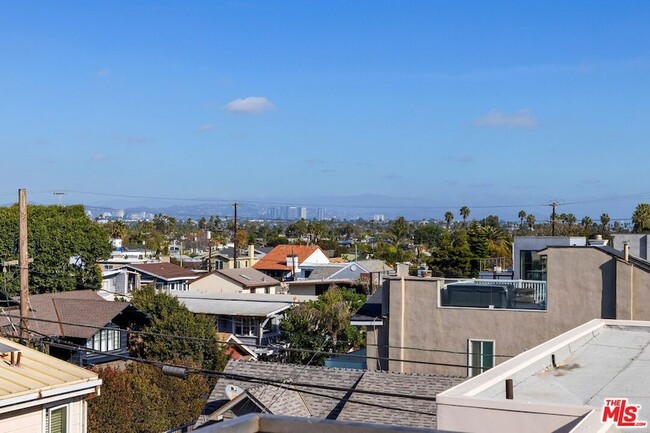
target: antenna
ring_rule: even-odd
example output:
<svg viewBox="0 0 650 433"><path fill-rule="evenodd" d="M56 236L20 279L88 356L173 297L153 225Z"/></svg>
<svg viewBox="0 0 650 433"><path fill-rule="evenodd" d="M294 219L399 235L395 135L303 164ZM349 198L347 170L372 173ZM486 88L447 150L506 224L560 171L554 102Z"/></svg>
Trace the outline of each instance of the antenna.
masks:
<svg viewBox="0 0 650 433"><path fill-rule="evenodd" d="M58 203L60 207L62 204L63 195L64 197L67 193L63 191L56 191L52 193L54 194L53 195L57 196L58 200Z"/></svg>

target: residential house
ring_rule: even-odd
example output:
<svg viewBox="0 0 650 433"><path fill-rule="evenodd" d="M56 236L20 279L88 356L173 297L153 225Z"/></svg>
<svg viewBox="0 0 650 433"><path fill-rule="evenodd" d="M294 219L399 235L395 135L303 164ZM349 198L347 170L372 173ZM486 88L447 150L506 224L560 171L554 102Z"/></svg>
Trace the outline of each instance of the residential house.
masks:
<svg viewBox="0 0 650 433"><path fill-rule="evenodd" d="M463 381L463 378L431 375L406 374L349 369L332 369L316 366L260 362L230 361L211 393L197 426L216 421L251 414L267 414L344 421L365 422L408 427L436 428L436 408L435 399L437 394Z"/></svg>
<svg viewBox="0 0 650 433"><path fill-rule="evenodd" d="M288 283L290 293L304 295L319 295L323 293L332 286L358 287L365 284L368 291L373 292L375 288L380 286L383 279L387 276L395 273L393 269L381 260L363 260L363 261L344 263L332 263L314 266L309 274L307 278L294 280Z"/></svg>
<svg viewBox="0 0 650 433"><path fill-rule="evenodd" d="M246 345L233 334L225 332L217 332L217 340L225 345L225 353L230 359L237 360L257 360L257 353L252 349Z"/></svg>
<svg viewBox="0 0 650 433"><path fill-rule="evenodd" d="M584 246L588 244L585 237L540 236L539 236L515 236L513 246L513 262L514 280L545 280L545 265L538 253L540 251L550 246Z"/></svg>
<svg viewBox="0 0 650 433"><path fill-rule="evenodd" d="M650 359L650 321L626 321L597 319L570 330L523 353L482 374L437 395L438 428L448 431L478 431L488 433L516 432L539 433L555 432L578 433L625 431L648 431L650 419L650 379L647 373L647 366Z"/></svg>
<svg viewBox="0 0 650 433"><path fill-rule="evenodd" d="M206 254L199 256L203 261L203 269L212 270L243 268L252 267L271 250L271 248L261 247L257 247L249 244L247 249L238 249L237 260L237 266L235 266L234 247L229 247L217 250L211 250Z"/></svg>
<svg viewBox="0 0 650 433"><path fill-rule="evenodd" d="M97 374L14 342L0 337L0 430L4 433L31 433L35 432L60 433L85 433L87 424L87 401L100 393L101 380Z"/></svg>
<svg viewBox="0 0 650 433"><path fill-rule="evenodd" d="M34 340L54 338L61 342L75 346L87 347L89 351L72 348L50 347L50 354L63 360L80 365L93 365L121 359L120 357L128 356L127 334L126 329L131 322L146 323L146 315L128 303L107 301L92 290L74 291L30 295L29 302L30 308L28 326ZM19 328L19 310L7 310L8 321L4 326L7 335L16 335Z"/></svg>
<svg viewBox="0 0 650 433"><path fill-rule="evenodd" d="M311 273L316 266L330 263L329 260L318 246L292 245L278 245L254 265L253 267L280 281L295 280L302 278L308 278Z"/></svg>
<svg viewBox="0 0 650 433"><path fill-rule="evenodd" d="M620 251L624 250L624 245L627 243L629 249L629 253L634 256L647 260L650 258L650 240L648 234L639 234L633 233L621 234L617 233L611 235L611 246Z"/></svg>
<svg viewBox="0 0 650 433"><path fill-rule="evenodd" d="M382 314L369 322L373 325L368 327L368 367L399 371L474 376L534 346L595 318L650 320L650 263L606 246L567 247L549 247L538 253L545 262L547 281L498 280L494 281L483 280L449 283L443 279L409 277L388 279L382 290Z"/></svg>
<svg viewBox="0 0 650 433"><path fill-rule="evenodd" d="M119 269L104 270L102 273L102 287L98 293L105 299L112 301L118 298L130 298L132 292L136 287L140 287L140 274L127 268L117 268Z"/></svg>
<svg viewBox="0 0 650 433"><path fill-rule="evenodd" d="M120 268L129 264L138 264L154 262L158 260L152 255L154 251L137 249L131 250L125 250L119 249L111 252L111 253L108 259L97 262L104 271Z"/></svg>
<svg viewBox="0 0 650 433"><path fill-rule="evenodd" d="M274 353L272 349L260 347L272 343L281 336L279 325L286 311L298 303L318 299L315 297L271 294L233 293L216 293L204 294L189 292L178 292L174 294L182 304L186 306L192 313L213 316L218 332L232 333L245 344L253 347L256 353L269 355Z"/></svg>
<svg viewBox="0 0 650 433"><path fill-rule="evenodd" d="M135 288L139 288L142 285L154 284L157 289L165 291L184 291L189 290L189 283L200 277L199 273L192 271L171 263L159 262L157 263L152 263L128 265L124 268L138 273L140 281Z"/></svg>
<svg viewBox="0 0 650 433"><path fill-rule="evenodd" d="M273 278L258 270L250 268L225 269L203 274L189 284L189 290L198 293L278 293L281 291L281 282Z"/></svg>

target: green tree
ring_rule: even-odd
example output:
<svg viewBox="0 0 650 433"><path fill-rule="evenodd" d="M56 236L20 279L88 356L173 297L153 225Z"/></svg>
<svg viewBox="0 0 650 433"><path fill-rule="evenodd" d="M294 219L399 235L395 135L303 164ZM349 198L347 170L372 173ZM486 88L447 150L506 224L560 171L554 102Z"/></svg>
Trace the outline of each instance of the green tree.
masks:
<svg viewBox="0 0 650 433"><path fill-rule="evenodd" d="M347 289L333 287L318 297L318 301L311 301L300 304L289 311L286 317L281 323L281 328L291 348L340 353L344 353L361 345L362 339L361 332L350 324L350 317L365 303L365 297ZM304 352L290 352L290 361L296 363L308 363L311 359L313 364L322 365L325 357L321 354L312 358L313 354Z"/></svg>
<svg viewBox="0 0 650 433"><path fill-rule="evenodd" d="M449 230L450 228L451 222L453 221L454 217L453 213L451 211L447 211L446 213L445 211L444 217L446 224L446 229Z"/></svg>
<svg viewBox="0 0 650 433"><path fill-rule="evenodd" d="M460 208L460 215L462 216L463 220L464 226L467 227L467 219L470 214L470 210L469 207L465 206L464 206Z"/></svg>
<svg viewBox="0 0 650 433"><path fill-rule="evenodd" d="M524 226L524 222L526 218L527 215L525 211L524 210L520 210L518 213L518 217L520 220L520 225L522 229Z"/></svg>
<svg viewBox="0 0 650 433"><path fill-rule="evenodd" d="M607 213L603 213L600 217L601 225L603 232L607 233L608 231L609 233L609 226L610 218L608 214Z"/></svg>
<svg viewBox="0 0 650 433"><path fill-rule="evenodd" d="M391 222L389 226L389 232L393 235L395 239L397 244L405 242L408 238L410 229L410 225L402 215Z"/></svg>
<svg viewBox="0 0 650 433"><path fill-rule="evenodd" d="M57 292L85 288L100 289L102 280L100 268L96 265L97 261L107 259L111 251L108 230L89 218L82 205L64 206L49 206L29 205L27 210L28 216L28 253L33 262L30 266L29 282L31 293ZM18 205L0 208L0 260L5 261L18 259L19 217ZM11 278L6 285L6 290L11 293L19 293L18 278Z"/></svg>
<svg viewBox="0 0 650 433"><path fill-rule="evenodd" d="M442 228L437 224L422 224L417 227L414 232L414 240L415 244L421 245L425 245L429 249L437 247L439 244L443 234Z"/></svg>
<svg viewBox="0 0 650 433"><path fill-rule="evenodd" d="M110 367L94 369L103 381L100 396L89 401L88 408L88 433L137 433L160 432L186 424L198 418L205 403L203 397L209 390L209 383L204 376L193 374L184 379L163 375L160 368L139 363L131 363L124 369L115 369Z"/></svg>
<svg viewBox="0 0 650 433"><path fill-rule="evenodd" d="M141 329L146 332L132 346L133 352L138 356L164 362L179 360L190 363L196 363L207 369L221 371L225 365L226 359L222 345L217 344L215 322L206 316L195 315L179 302L177 298L156 290L151 286L147 286L133 292L132 304L148 314L151 318L150 324ZM167 335L181 336L190 338L174 338Z"/></svg>
<svg viewBox="0 0 650 433"><path fill-rule="evenodd" d="M633 230L636 233L641 233L650 231L650 204L646 203L641 203L637 205L637 206L632 216Z"/></svg>
<svg viewBox="0 0 650 433"><path fill-rule="evenodd" d="M585 236L589 237L591 235L591 231L593 224L593 220L588 216L586 216L582 218L581 222L582 228L583 226Z"/></svg>
<svg viewBox="0 0 650 433"><path fill-rule="evenodd" d="M528 214L526 218L528 227L531 231L534 229L536 220L535 215L531 214Z"/></svg>

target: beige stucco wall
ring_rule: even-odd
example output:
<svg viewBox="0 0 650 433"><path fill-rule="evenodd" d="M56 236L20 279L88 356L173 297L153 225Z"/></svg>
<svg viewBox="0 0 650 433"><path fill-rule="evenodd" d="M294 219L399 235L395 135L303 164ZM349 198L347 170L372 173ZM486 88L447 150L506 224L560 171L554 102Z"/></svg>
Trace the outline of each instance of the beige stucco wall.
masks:
<svg viewBox="0 0 650 433"><path fill-rule="evenodd" d="M40 433L45 431L45 407L40 405L29 408L0 414L0 432L5 433ZM83 433L83 426L85 423L83 418L84 414L83 408L84 402L79 398L69 401L68 424L70 428L69 433ZM47 405L47 407L55 407L60 406L60 404Z"/></svg>
<svg viewBox="0 0 650 433"><path fill-rule="evenodd" d="M385 343L390 345L388 370L395 371L446 374L466 376L468 339L495 340L495 365L508 359L499 355L516 355L547 340L595 318L610 318L629 319L631 286L634 290L633 304L634 320L650 320L650 274L638 268L631 269L629 264L593 248L553 248L547 250L548 292L546 311L438 307L439 290L443 281L433 278L407 277L403 279L391 279L385 282L386 302L389 307L389 326ZM368 359L368 369L376 369L376 360ZM378 338L377 344L383 344L378 333L370 338ZM399 360L417 361L410 364ZM408 348L418 348L426 350L413 350Z"/></svg>
<svg viewBox="0 0 650 433"><path fill-rule="evenodd" d="M199 293L240 293L244 290L240 286L229 281L214 274L212 274L191 283L190 288L191 291Z"/></svg>

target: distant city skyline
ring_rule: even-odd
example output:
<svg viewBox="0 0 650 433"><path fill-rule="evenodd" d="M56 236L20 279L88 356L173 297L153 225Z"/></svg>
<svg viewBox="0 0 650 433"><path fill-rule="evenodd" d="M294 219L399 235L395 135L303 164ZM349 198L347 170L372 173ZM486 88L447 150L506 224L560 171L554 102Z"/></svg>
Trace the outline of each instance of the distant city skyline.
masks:
<svg viewBox="0 0 650 433"><path fill-rule="evenodd" d="M430 214L431 219L469 205L472 218L493 214L514 221L520 208L541 218L551 213L544 205L556 200L563 205L557 211L595 218L606 211L612 219L629 219L637 203L650 201L650 188L645 181L650 148L650 30L646 24L650 2L561 2L323 1L319 2L197 1L180 2L76 3L7 3L0 18L0 48L6 61L0 72L0 150L0 198L11 204L18 188L27 188L31 202L83 204L114 207L180 205L184 199L237 200L282 207L308 208L308 218L318 218L318 209L352 208L356 197L389 197L372 208L356 200L370 214L392 215L394 209ZM55 197L52 191L70 191L65 197Z"/></svg>

